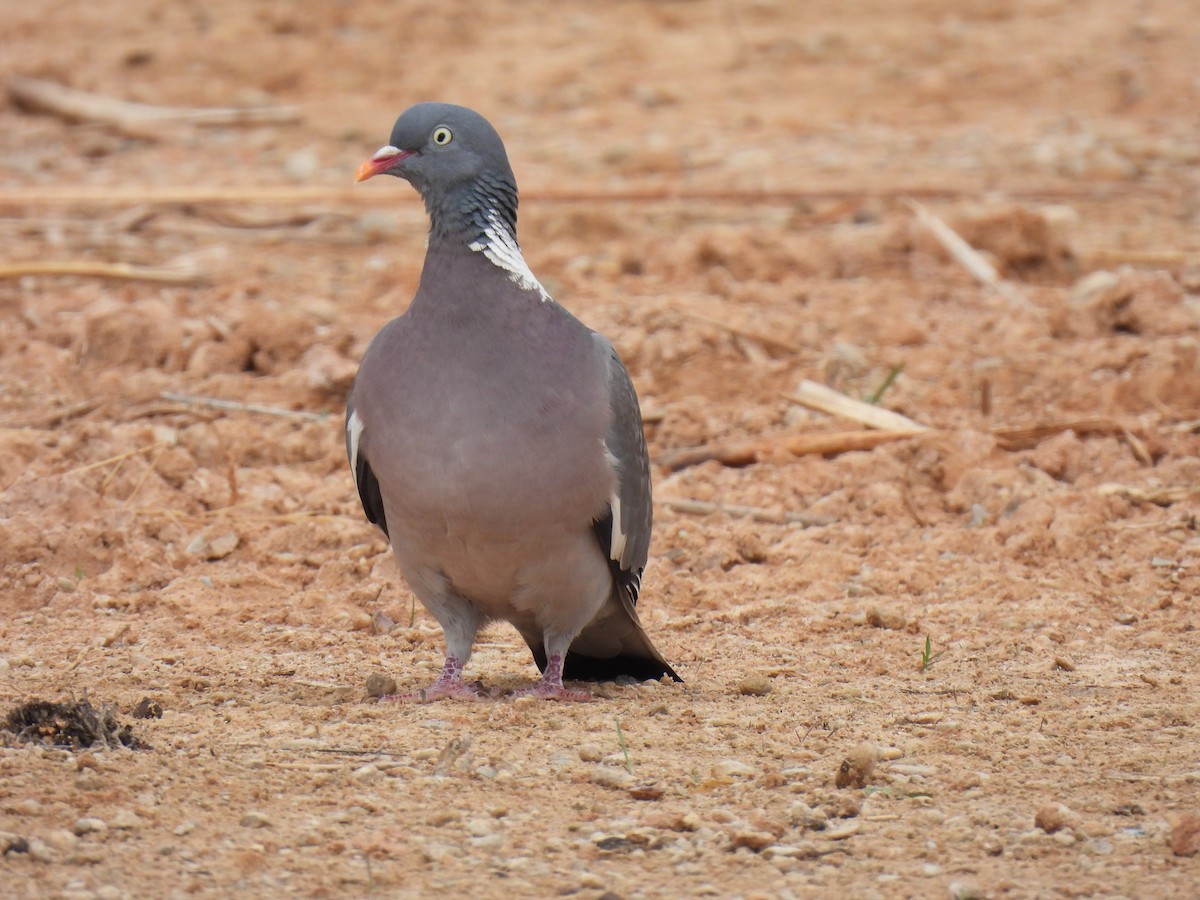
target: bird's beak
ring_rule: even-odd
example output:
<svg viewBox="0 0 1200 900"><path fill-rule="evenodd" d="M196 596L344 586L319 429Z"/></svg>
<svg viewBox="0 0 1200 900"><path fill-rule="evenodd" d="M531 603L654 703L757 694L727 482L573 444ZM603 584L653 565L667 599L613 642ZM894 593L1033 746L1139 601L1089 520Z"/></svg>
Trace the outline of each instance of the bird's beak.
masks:
<svg viewBox="0 0 1200 900"><path fill-rule="evenodd" d="M361 182L369 178L387 171L393 166L403 160L415 154L415 150L401 150L391 145L383 147L374 154L371 159L363 163L357 170L355 178L356 183Z"/></svg>

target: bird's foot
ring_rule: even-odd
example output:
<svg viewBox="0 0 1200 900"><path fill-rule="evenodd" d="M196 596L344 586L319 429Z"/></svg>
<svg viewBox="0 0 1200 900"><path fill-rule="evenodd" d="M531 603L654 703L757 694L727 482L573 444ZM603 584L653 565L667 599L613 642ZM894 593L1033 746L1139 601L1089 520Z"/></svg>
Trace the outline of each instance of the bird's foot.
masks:
<svg viewBox="0 0 1200 900"><path fill-rule="evenodd" d="M428 687L414 691L383 696L379 700L391 702L412 702L425 703L443 699L469 699L478 700L489 699L490 695L480 682L465 682L462 677L463 667L456 657L448 657L438 678Z"/></svg>
<svg viewBox="0 0 1200 900"><path fill-rule="evenodd" d="M590 691L565 688L562 681L563 659L556 655L549 658L547 665L539 682L531 687L518 690L513 693L513 697L531 697L537 699L553 700L567 702L587 702L595 699Z"/></svg>

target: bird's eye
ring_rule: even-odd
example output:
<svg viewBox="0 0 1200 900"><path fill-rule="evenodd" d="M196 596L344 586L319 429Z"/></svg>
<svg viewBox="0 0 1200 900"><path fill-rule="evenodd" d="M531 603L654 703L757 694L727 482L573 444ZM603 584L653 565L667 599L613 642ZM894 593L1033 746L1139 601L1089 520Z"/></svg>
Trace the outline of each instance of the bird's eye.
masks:
<svg viewBox="0 0 1200 900"><path fill-rule="evenodd" d="M452 141L453 137L451 130L445 126L439 126L432 132L432 139L435 144L440 146L444 146L448 144Z"/></svg>

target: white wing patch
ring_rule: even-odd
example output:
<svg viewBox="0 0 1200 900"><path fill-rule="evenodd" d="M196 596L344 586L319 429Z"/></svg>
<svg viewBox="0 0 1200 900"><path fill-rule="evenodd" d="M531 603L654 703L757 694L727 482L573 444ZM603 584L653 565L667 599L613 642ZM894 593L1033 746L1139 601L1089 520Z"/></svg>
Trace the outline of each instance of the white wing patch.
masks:
<svg viewBox="0 0 1200 900"><path fill-rule="evenodd" d="M624 552L627 538L621 527L621 500L618 492L614 492L610 500L612 516L612 523L610 545L610 556L613 561L620 563Z"/></svg>
<svg viewBox="0 0 1200 900"><path fill-rule="evenodd" d="M610 506L612 517L612 523L610 541L610 558L614 561L620 563L626 546L627 536L622 529L622 508L620 494L620 487L619 482L610 499ZM606 460L613 470L614 474L619 472L619 461L609 448L606 442L602 440L601 444Z"/></svg>
<svg viewBox="0 0 1200 900"><path fill-rule="evenodd" d="M516 241L495 212L489 210L486 215L488 223L480 237L469 245L470 250L482 253L494 264L508 273L510 279L524 290L538 292L543 302L551 300L550 295L536 278L526 262Z"/></svg>
<svg viewBox="0 0 1200 900"><path fill-rule="evenodd" d="M350 466L357 479L358 468L357 464L361 437L364 425L356 410L351 413L347 421L346 428L349 447Z"/></svg>

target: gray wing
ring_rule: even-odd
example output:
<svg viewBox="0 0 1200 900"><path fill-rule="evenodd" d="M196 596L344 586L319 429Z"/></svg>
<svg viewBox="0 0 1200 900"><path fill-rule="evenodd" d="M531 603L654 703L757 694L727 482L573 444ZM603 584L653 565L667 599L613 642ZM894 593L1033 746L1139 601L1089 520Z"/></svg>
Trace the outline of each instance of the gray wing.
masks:
<svg viewBox="0 0 1200 900"><path fill-rule="evenodd" d="M652 529L652 502L650 469L638 399L629 375L615 350L605 341L608 351L608 386L612 420L605 442L607 453L617 476L617 485L606 515L595 522L595 529L602 548L608 557L614 578L624 598L636 605L642 574L647 561Z"/></svg>

